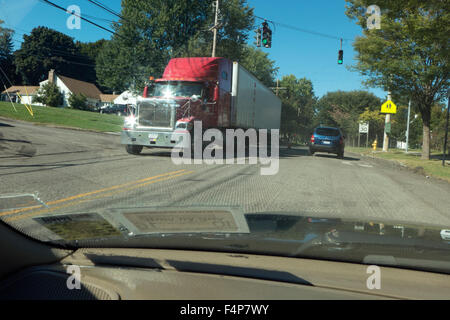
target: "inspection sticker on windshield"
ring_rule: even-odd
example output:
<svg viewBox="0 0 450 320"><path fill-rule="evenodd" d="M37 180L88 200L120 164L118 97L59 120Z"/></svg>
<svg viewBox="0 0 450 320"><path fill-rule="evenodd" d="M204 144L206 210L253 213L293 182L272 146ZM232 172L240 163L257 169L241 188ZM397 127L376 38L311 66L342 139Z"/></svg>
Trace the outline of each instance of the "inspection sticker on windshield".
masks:
<svg viewBox="0 0 450 320"><path fill-rule="evenodd" d="M133 234L166 233L250 233L244 214L235 208L212 208L202 207L198 208L174 207L167 207L161 208L159 207L151 208L125 209L113 209L108 217L115 220L115 222L125 227Z"/></svg>
<svg viewBox="0 0 450 320"><path fill-rule="evenodd" d="M120 236L122 233L101 216L96 213L81 213L75 214L54 215L43 217L36 217L34 220L60 237L65 240L75 240Z"/></svg>

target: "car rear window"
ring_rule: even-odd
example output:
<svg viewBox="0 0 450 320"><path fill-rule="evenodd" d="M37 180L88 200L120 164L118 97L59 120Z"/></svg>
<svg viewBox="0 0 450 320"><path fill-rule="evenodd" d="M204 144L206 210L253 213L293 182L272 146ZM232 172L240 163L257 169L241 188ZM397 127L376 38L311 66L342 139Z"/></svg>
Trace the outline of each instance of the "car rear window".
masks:
<svg viewBox="0 0 450 320"><path fill-rule="evenodd" d="M337 136L339 135L339 131L337 129L327 128L317 128L316 130L316 134L320 135L329 136Z"/></svg>

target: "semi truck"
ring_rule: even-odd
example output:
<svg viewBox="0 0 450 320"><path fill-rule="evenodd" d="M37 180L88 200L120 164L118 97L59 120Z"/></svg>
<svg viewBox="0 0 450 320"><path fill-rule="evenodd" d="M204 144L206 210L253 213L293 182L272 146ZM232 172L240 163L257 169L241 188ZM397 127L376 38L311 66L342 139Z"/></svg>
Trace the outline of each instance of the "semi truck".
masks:
<svg viewBox="0 0 450 320"><path fill-rule="evenodd" d="M162 78L150 82L144 89L142 97L138 98L134 114L126 118L121 135L121 143L125 145L128 153L133 154L139 154L144 147L167 148L173 148L179 143L180 139L185 139L185 135L193 136L194 122L201 121L203 131L214 127L224 132L228 129L267 129L270 136L270 130L280 129L281 107L281 100L267 87L237 62L233 62L225 58L193 57L195 58L177 58L171 59L165 69Z"/></svg>

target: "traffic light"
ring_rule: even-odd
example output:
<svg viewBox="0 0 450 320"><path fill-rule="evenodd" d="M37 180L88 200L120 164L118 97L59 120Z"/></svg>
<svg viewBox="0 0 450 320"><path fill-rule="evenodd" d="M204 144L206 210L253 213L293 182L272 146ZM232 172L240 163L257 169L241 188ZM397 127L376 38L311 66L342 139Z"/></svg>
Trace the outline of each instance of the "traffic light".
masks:
<svg viewBox="0 0 450 320"><path fill-rule="evenodd" d="M271 48L272 38L272 32L269 27L267 22L264 22L263 24L262 37L262 45L266 48Z"/></svg>
<svg viewBox="0 0 450 320"><path fill-rule="evenodd" d="M263 31L259 28L255 30L255 35L254 37L256 41L254 43L257 47L261 47L261 31Z"/></svg>
<svg viewBox="0 0 450 320"><path fill-rule="evenodd" d="M343 64L343 50L339 50L338 59L338 64Z"/></svg>

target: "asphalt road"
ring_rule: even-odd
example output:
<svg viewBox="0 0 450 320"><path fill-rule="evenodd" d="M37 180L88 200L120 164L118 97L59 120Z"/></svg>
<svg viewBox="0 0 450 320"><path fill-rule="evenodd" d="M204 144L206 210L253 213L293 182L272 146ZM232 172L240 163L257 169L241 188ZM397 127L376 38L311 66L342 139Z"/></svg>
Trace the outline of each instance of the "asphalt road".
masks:
<svg viewBox="0 0 450 320"><path fill-rule="evenodd" d="M93 212L104 207L185 206L238 206L246 213L262 213L285 212L308 216L387 220L444 225L450 228L450 186L447 182L430 179L410 171L346 153L344 159L337 159L334 155L320 154L309 156L306 148L280 149L279 171L276 175L264 176L260 174L261 164L207 165L174 165L168 151L161 149L144 149L143 155L135 156L127 154L117 135L56 128L0 119L0 194L38 192L40 198L50 207L0 212L0 218L17 224L24 223L31 217L71 212Z"/></svg>

